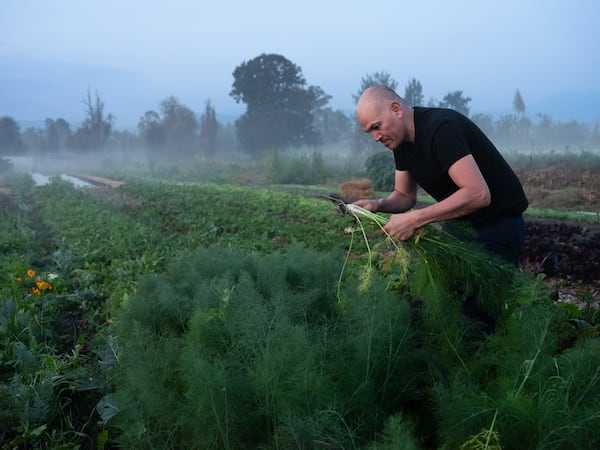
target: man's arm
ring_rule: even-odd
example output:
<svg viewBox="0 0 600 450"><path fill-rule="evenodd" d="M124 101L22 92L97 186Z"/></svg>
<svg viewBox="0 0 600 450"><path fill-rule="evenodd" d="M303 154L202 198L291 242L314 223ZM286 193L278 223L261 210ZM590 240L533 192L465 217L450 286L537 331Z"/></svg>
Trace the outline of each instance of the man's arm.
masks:
<svg viewBox="0 0 600 450"><path fill-rule="evenodd" d="M472 155L467 155L455 162L449 169L450 176L459 189L449 197L439 202L423 208L414 210L404 214L393 215L384 228L391 235L403 240L407 239L419 228L429 223L443 221L464 216L489 205L491 201L491 196L489 188L480 171Z"/></svg>
<svg viewBox="0 0 600 450"><path fill-rule="evenodd" d="M377 212L399 213L404 212L412 208L416 202L416 198L417 188L416 184L408 172L395 170L395 184L394 189L389 196L383 199L362 199L353 203L370 211Z"/></svg>

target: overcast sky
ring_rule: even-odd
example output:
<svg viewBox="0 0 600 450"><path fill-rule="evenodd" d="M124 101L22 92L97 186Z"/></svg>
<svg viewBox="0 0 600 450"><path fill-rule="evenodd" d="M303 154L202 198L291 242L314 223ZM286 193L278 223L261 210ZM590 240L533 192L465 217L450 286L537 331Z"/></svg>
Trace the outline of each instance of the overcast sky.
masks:
<svg viewBox="0 0 600 450"><path fill-rule="evenodd" d="M530 118L542 112L560 120L600 121L600 1L596 0L435 0L409 1L295 0L162 0L0 0L0 116L8 115L21 122L62 117L75 125L84 118L82 101L89 87L104 100L106 111L116 116L116 128L134 127L146 110L158 110L160 101L173 94L183 104L200 113L209 98L219 116L234 116L246 110L229 96L235 67L263 53L279 53L300 67L308 84L319 86L332 97L331 107L353 112L353 97L365 75L386 71L398 82L400 95L411 77L421 81L425 98L440 100L450 91L461 90L471 98L471 112L510 113L515 91L519 88Z"/></svg>

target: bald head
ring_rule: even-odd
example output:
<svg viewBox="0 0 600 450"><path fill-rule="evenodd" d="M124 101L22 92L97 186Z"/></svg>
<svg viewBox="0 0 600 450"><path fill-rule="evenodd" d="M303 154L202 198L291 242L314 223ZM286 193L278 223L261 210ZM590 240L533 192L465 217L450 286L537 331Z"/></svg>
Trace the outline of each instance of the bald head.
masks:
<svg viewBox="0 0 600 450"><path fill-rule="evenodd" d="M404 100L393 90L386 86L380 85L376 85L365 89L361 95L357 104L357 109L367 108L370 109L375 107L378 108L388 105L394 102L398 102L404 105Z"/></svg>
<svg viewBox="0 0 600 450"><path fill-rule="evenodd" d="M375 141L383 143L387 148L394 149L402 142L414 139L413 109L405 103L403 99L391 89L385 86L377 85L365 89L361 95L357 104L356 112L359 125L366 132L371 134Z"/></svg>

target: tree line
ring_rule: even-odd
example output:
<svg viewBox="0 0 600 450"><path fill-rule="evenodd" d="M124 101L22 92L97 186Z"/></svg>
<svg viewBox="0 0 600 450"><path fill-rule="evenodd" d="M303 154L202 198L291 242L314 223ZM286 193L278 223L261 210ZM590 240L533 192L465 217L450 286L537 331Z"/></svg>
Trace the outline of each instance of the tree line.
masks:
<svg viewBox="0 0 600 450"><path fill-rule="evenodd" d="M146 111L139 119L136 133L114 130L114 115L105 113L105 106L97 91L93 96L89 88L83 100L85 119L75 130L64 118L46 119L43 128L30 127L22 131L16 120L10 116L0 117L0 155L21 155L67 151L92 152L114 147L123 149L143 147L153 160L206 156L211 157L220 150L240 150L252 155L304 146L319 148L331 144L344 144L354 153L362 153L380 147L365 137L354 117L328 106L331 99L319 86L309 85L303 76L301 67L279 54L262 54L237 66L233 72L233 82L230 95L236 102L245 104L247 110L231 125L222 125L217 119L216 110L209 99L200 115L174 97L168 97L160 102L157 110ZM536 122L526 116L525 102L517 88L513 100L514 113L495 118L488 114L476 114L471 117L500 147L533 150L540 148L583 148L600 146L600 129L598 123L592 126L575 121L564 123L553 121L549 115L539 115ZM360 88L351 96L356 102L364 89L375 84L383 84L395 90L412 106L431 106L451 108L469 116L471 99L461 90L450 91L440 100L431 97L426 103L422 84L415 78L409 79L402 93L390 73L384 71L366 75L361 79Z"/></svg>

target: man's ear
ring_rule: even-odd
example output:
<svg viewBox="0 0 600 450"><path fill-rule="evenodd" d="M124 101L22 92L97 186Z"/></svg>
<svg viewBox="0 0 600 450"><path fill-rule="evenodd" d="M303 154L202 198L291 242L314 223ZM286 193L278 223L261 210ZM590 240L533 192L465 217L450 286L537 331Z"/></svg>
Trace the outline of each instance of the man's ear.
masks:
<svg viewBox="0 0 600 450"><path fill-rule="evenodd" d="M390 109L398 118L402 118L403 112L402 104L399 102L395 101L391 103L390 108Z"/></svg>

